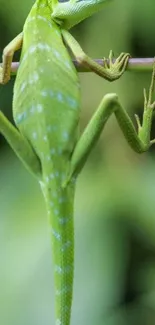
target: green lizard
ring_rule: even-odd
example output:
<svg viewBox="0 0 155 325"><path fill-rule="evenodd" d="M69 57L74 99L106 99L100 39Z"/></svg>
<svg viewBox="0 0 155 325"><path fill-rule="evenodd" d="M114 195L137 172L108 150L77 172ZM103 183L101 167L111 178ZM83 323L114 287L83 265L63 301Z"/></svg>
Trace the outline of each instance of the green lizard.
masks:
<svg viewBox="0 0 155 325"><path fill-rule="evenodd" d="M148 101L144 92L145 99L143 121L142 126L137 116L138 128L138 136L131 121L119 102L116 94L109 94L104 97L97 110L80 139L78 129L80 110L80 94L79 81L76 70L72 62L69 52L64 43L69 47L78 61L99 75L111 81L117 79L123 74L130 55L122 53L113 64L111 52L109 65L100 66L84 53L80 46L67 30L103 7L105 0L84 0L80 1L72 0L61 4L56 0L37 0L33 6L27 18L22 32L3 51L3 66L0 70L0 81L3 85L9 80L13 55L16 50L22 48L20 63L14 88L13 107L13 113L16 129L0 111L0 131L27 168L36 176L41 186L45 199L51 231L52 245L54 264L55 292L55 305L56 325L69 325L71 313L74 261L74 241L73 208L75 185L75 181L91 150L98 139L103 128L110 115L114 113L121 128L129 144L135 151L140 153L147 150L154 141L150 142L150 131L152 119L152 113L155 103L152 104L152 95L155 71L154 66Z"/></svg>

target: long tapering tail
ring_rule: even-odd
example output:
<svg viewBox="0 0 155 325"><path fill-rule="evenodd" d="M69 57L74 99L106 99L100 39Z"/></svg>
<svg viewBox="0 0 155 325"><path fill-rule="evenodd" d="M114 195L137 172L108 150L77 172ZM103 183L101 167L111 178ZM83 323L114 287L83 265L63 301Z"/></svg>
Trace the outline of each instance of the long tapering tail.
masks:
<svg viewBox="0 0 155 325"><path fill-rule="evenodd" d="M73 286L74 264L74 227L73 212L74 190L74 186L69 185L65 188L61 188L61 186L53 188L53 181L51 185L50 182L51 181L42 183L42 189L45 197L49 220L50 224L52 244L52 253L54 268L55 296L55 307L56 325L70 325L71 310L72 300Z"/></svg>

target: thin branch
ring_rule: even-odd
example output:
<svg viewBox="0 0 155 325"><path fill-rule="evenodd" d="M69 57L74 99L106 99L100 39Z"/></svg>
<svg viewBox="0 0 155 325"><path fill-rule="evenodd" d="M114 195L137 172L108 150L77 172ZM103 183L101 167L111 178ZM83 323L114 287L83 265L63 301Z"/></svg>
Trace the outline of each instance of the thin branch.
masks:
<svg viewBox="0 0 155 325"><path fill-rule="evenodd" d="M154 61L155 63L155 58L130 58L127 66L127 70L130 71L136 71L134 72L142 71L140 72L148 71L152 71L153 65ZM73 60L74 63L76 67L78 72L92 72L88 69L90 68L86 68L81 65L75 60ZM103 67L104 61L103 59L94 59L94 61L95 61ZM109 60L106 59L107 64ZM113 63L115 60L114 58Z"/></svg>
<svg viewBox="0 0 155 325"><path fill-rule="evenodd" d="M132 58L128 60L130 61L129 62L127 66L127 70L130 71L136 71L134 72L142 71L140 72L148 71L152 71L154 60L155 62L155 58ZM80 64L75 60L73 60L73 62L78 72L91 72L90 69L85 67ZM13 62L11 68L11 74L14 75L15 75L17 71L19 66L19 62ZM99 64L99 65L103 66L104 60L102 59L95 59L93 60ZM0 63L0 66L2 66L2 63ZM105 61L108 62L108 60ZM114 60L115 62L115 59Z"/></svg>

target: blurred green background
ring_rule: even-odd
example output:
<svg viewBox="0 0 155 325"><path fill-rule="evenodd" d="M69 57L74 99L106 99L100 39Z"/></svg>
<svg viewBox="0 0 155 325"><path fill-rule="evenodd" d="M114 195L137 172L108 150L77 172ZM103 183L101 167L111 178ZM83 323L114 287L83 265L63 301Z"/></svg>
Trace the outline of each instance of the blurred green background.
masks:
<svg viewBox="0 0 155 325"><path fill-rule="evenodd" d="M92 153L86 165L79 178L76 194L75 209L75 272L74 295L71 325L124 325L128 324L151 325L155 324L155 147L148 152L140 156L133 152L125 141L114 117L111 117L107 124L98 144ZM44 202L38 185L23 167L2 137L0 141L0 255L0 324L7 325L54 325L53 275L52 270L50 239ZM117 56L121 51L130 52L133 57L153 57L155 53L155 0L117 0L108 4L102 11L73 29L73 34L88 54L95 58L107 57L111 48ZM82 89L82 100L81 131L89 120L104 94L108 92L117 92L121 102L132 118L136 112L142 116L143 106L143 87L149 88L151 73L135 73L127 72L118 82L109 83L91 73L80 74ZM8 42L20 32L33 1L7 0L0 0L0 52L6 46ZM6 87L0 87L1 108L8 118L12 121L12 111L11 107L14 77ZM155 121L152 130L152 137L155 137ZM16 61L19 57L19 53L14 56Z"/></svg>

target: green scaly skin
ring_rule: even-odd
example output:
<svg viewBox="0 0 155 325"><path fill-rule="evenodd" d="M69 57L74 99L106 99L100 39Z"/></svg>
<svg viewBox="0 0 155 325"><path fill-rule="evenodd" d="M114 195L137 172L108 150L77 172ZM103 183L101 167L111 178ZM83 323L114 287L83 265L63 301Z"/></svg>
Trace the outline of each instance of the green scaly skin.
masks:
<svg viewBox="0 0 155 325"><path fill-rule="evenodd" d="M138 136L132 123L125 110L121 107L116 94L109 94L105 96L80 139L78 130L80 110L80 90L78 76L68 51L64 45L64 41L69 47L78 61L99 75L110 81L118 79L124 72L129 58L129 54L121 54L113 65L112 60L112 51L109 56L110 63L101 67L85 54L80 46L67 30L103 7L105 1L101 0L81 1L72 0L66 3L59 3L55 0L37 0L30 12L25 23L23 30L5 49L3 55L3 66L0 70L0 81L3 85L9 80L13 55L16 50L22 47L21 58L14 89L13 106L13 115L17 128L14 128L0 111L0 131L27 168L36 176L41 186L45 199L50 226L52 242L52 248L54 264L55 292L56 325L70 325L72 299L74 264L74 238L73 207L76 177L81 170L88 156L98 139L110 115L114 113L123 132L129 144L135 151L140 153L146 151L154 141L150 141L150 132L154 102L152 105L152 95L155 71L154 66L148 100L145 93L145 100L143 122L141 126L137 116L138 130Z"/></svg>
<svg viewBox="0 0 155 325"><path fill-rule="evenodd" d="M63 44L60 28L57 25L51 18L51 9L47 6L43 8L35 5L27 18L23 31L24 35L20 65L14 89L13 110L13 114L15 122L21 132L28 140L40 160L42 173L41 185L45 198L50 226L52 242L52 248L54 264L55 289L56 311L56 324L68 325L70 321L71 304L72 300L73 276L74 260L73 207L75 187L74 182L70 182L66 188L62 188L62 184L65 179L71 155L78 139L78 125L80 110L80 93L79 82L76 71L66 48Z"/></svg>

